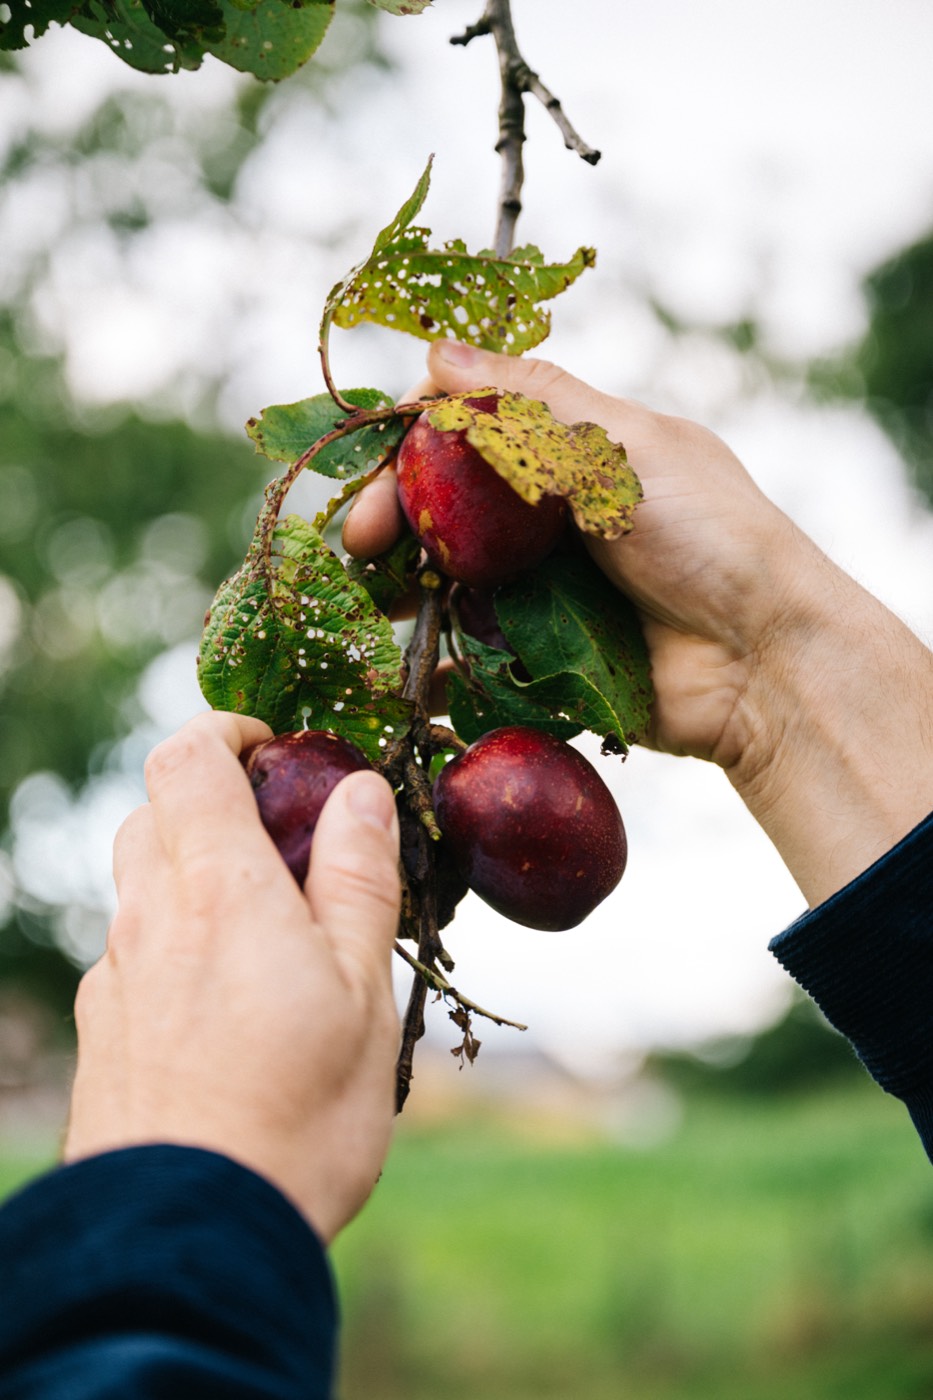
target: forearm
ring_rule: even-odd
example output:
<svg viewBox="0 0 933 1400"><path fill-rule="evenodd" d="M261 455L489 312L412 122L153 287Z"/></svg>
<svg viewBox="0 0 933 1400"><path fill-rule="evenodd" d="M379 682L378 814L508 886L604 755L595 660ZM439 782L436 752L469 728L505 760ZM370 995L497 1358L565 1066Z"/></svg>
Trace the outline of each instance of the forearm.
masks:
<svg viewBox="0 0 933 1400"><path fill-rule="evenodd" d="M870 1073L884 1089L904 1100L929 1156L933 1159L933 921L933 820L931 816L870 868L818 908L807 913L771 942L771 949L781 963L815 1000L832 1024L848 1037Z"/></svg>
<svg viewBox="0 0 933 1400"><path fill-rule="evenodd" d="M328 1400L334 1363L335 1308L330 1275L321 1245L298 1212L262 1178L219 1155L188 1148L156 1145L103 1154L62 1169L34 1183L0 1210L0 1256L4 1261L0 1315L0 1393L28 1400L66 1400L120 1395L224 1397L228 1400Z"/></svg>
<svg viewBox="0 0 933 1400"><path fill-rule="evenodd" d="M933 809L933 654L898 618L804 540L808 568L797 571L776 631L762 646L760 662L740 703L747 742L728 775L750 810L773 841L812 907L827 899L894 846Z"/></svg>

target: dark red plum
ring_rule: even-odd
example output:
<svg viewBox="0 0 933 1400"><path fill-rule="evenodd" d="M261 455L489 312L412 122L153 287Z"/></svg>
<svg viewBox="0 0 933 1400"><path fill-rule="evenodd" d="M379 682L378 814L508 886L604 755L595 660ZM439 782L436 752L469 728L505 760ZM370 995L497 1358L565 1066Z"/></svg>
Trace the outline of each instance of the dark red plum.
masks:
<svg viewBox="0 0 933 1400"><path fill-rule="evenodd" d="M397 472L399 498L405 516L432 563L445 575L473 587L492 588L537 565L552 551L564 530L566 509L564 499L546 495L534 506L523 500L467 441L465 430L440 431L432 426L426 413L417 419L403 440L398 453ZM495 413L500 398L496 394L464 400L468 404Z"/></svg>
<svg viewBox="0 0 933 1400"><path fill-rule="evenodd" d="M320 813L326 800L342 778L355 771L371 769L372 765L352 743L328 732L307 730L278 736L245 750L242 760L256 797L262 822L299 885L303 887L308 868L311 843Z"/></svg>
<svg viewBox="0 0 933 1400"><path fill-rule="evenodd" d="M518 923L542 930L565 930L580 924L617 885L626 866L627 844L622 820L612 794L591 763L572 746L542 731L519 725L489 731L439 773L434 785L434 803L439 827L470 888L500 913Z"/></svg>

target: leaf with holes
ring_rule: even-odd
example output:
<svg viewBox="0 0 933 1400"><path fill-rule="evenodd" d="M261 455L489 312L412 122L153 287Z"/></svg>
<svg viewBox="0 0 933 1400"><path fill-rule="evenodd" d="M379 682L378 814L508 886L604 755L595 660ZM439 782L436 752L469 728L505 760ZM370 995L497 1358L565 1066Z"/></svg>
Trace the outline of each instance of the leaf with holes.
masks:
<svg viewBox="0 0 933 1400"><path fill-rule="evenodd" d="M325 393L291 404L265 408L258 417L249 419L246 426L247 435L255 442L257 451L271 460L293 464L320 438L344 421L347 415L336 406L330 395ZM393 418L361 429L324 447L308 463L309 468L330 478L350 479L374 467L402 440L408 424L400 418ZM373 409L392 406L392 397L374 389L342 390L345 399L363 409Z"/></svg>
<svg viewBox="0 0 933 1400"><path fill-rule="evenodd" d="M198 38L188 37L172 39L150 18L141 0L89 0L71 20L72 25L83 33L100 40L128 65L142 72L163 74L183 69L197 69L202 62L204 49Z"/></svg>
<svg viewBox="0 0 933 1400"><path fill-rule="evenodd" d="M318 49L333 16L335 0L86 0L76 3L61 0L9 0L10 19L0 22L0 48L19 48L27 45L26 29L39 38L53 21L71 24L80 31L105 43L115 55L139 71L161 74L200 67L206 52L235 68L268 80L279 80L296 71Z"/></svg>
<svg viewBox="0 0 933 1400"><path fill-rule="evenodd" d="M23 0L8 0L7 7L9 18L0 20L0 50L13 50L27 47L30 41L26 36L26 29L32 30L32 39L40 38L53 22L64 26L81 7L82 0L33 0L28 4Z"/></svg>
<svg viewBox="0 0 933 1400"><path fill-rule="evenodd" d="M588 422L566 425L555 418L544 403L505 391L479 390L449 398L427 411L430 424L441 431L464 430L467 440L524 499L533 505L545 494L565 496L580 529L607 539L615 539L632 529L634 508L642 497L641 484L628 462L623 445L611 442L603 428ZM476 405L492 394L499 394L494 413Z"/></svg>
<svg viewBox="0 0 933 1400"><path fill-rule="evenodd" d="M488 249L471 255L462 241L453 239L438 250L428 247L429 230L411 226L426 197L430 175L430 161L412 196L377 239L371 254L334 287L327 301L320 332L324 344L331 324L349 328L366 320L429 340L446 336L484 348L518 354L539 344L550 331L550 313L541 306L564 290L596 259L592 249L580 248L567 263L547 264L540 250L530 245L501 258Z"/></svg>
<svg viewBox="0 0 933 1400"><path fill-rule="evenodd" d="M410 710L398 694L402 685L402 658L389 622L358 583L354 583L320 535L303 519L291 514L275 527L271 564L264 562L258 533L239 572L221 586L209 612L199 654L199 682L211 707L258 716L280 734L304 727L330 730L356 743L372 760L378 758L389 739L407 731Z"/></svg>

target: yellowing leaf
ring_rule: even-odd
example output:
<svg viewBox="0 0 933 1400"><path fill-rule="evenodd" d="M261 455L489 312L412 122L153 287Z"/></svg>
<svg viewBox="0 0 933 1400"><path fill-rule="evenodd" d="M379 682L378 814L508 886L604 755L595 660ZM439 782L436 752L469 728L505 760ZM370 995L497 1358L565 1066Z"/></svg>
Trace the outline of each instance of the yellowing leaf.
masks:
<svg viewBox="0 0 933 1400"><path fill-rule="evenodd" d="M581 248L565 263L547 264L540 250L530 244L502 258L488 249L471 255L461 240L451 240L438 249L429 247L430 230L411 226L426 197L430 175L430 161L414 192L393 221L379 234L371 254L334 287L327 301L322 326L322 341L332 323L347 329L365 320L430 340L445 337L514 355L538 345L550 331L550 312L541 306L567 288L596 259L593 249Z"/></svg>
<svg viewBox="0 0 933 1400"><path fill-rule="evenodd" d="M484 389L448 398L428 411L430 423L441 431L464 430L468 441L523 499L533 504L546 494L565 497L581 530L610 540L632 529L634 508L642 497L641 483L628 463L624 447L611 441L603 428L588 422L567 425L556 419L542 402L509 392ZM491 395L499 395L494 413L487 406Z"/></svg>

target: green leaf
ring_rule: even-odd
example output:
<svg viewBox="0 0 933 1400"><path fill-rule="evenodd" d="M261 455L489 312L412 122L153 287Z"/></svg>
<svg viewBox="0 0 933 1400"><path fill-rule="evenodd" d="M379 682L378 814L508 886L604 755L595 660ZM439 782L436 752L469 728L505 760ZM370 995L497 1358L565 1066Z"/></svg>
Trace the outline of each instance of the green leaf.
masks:
<svg viewBox="0 0 933 1400"><path fill-rule="evenodd" d="M172 41L207 40L223 39L225 25L224 7L219 0L143 0L144 7L150 19Z"/></svg>
<svg viewBox="0 0 933 1400"><path fill-rule="evenodd" d="M356 266L332 288L325 302L322 319L320 336L322 343L326 341L327 331L335 313L339 308L345 296L356 280L385 250L393 245L422 207L430 185L430 176L433 160L431 156L413 192L390 223L377 236L372 251L367 259Z"/></svg>
<svg viewBox="0 0 933 1400"><path fill-rule="evenodd" d="M389 623L360 585L353 582L321 536L305 521L291 514L275 528L271 574L264 564L258 531L240 571L221 586L208 615L199 655L199 682L211 707L259 716L279 734L305 727L330 730L354 742L372 759L378 758L390 737L408 729L409 706L398 697L402 684L402 657Z"/></svg>
<svg viewBox="0 0 933 1400"><path fill-rule="evenodd" d="M647 650L636 611L585 554L555 553L536 569L498 591L495 600L497 614L506 639L534 679L534 698L544 701L548 686L559 709L583 727L605 737L614 735L624 747L636 741L647 727L653 692Z"/></svg>
<svg viewBox="0 0 933 1400"><path fill-rule="evenodd" d="M584 554L559 553L495 594L496 612L505 638L533 679L529 684L515 681L508 668L509 655L460 638L470 669L469 683L456 680L449 691L452 724L468 743L481 733L503 724L523 723L545 728L564 737L583 729L596 733L624 752L647 728L652 692L647 652L636 612Z"/></svg>
<svg viewBox="0 0 933 1400"><path fill-rule="evenodd" d="M421 554L421 543L407 530L389 550L381 555L365 560L350 558L344 562L349 578L364 587L381 612L388 613L393 604L411 589Z"/></svg>
<svg viewBox="0 0 933 1400"><path fill-rule="evenodd" d="M0 21L0 50L13 50L27 47L29 42L25 32L28 27L33 31L33 38L41 37L53 22L63 25L81 8L81 0L33 0L27 5L24 0L8 0L9 19Z"/></svg>
<svg viewBox="0 0 933 1400"><path fill-rule="evenodd" d="M452 673L447 682L446 691L451 723L458 736L470 744L494 727L519 724L537 727L566 740L581 732L583 725L560 715L559 706L555 708L549 692L541 702L536 698L534 684L520 684L513 679L509 670L510 655L487 646L463 634L459 639L461 653L469 671L468 679L459 672Z"/></svg>
<svg viewBox="0 0 933 1400"><path fill-rule="evenodd" d="M410 226L426 197L430 174L430 161L411 198L380 234L369 257L334 287L326 303L322 327L322 341L332 323L347 329L366 320L429 340L446 336L484 348L518 354L539 344L550 331L550 313L540 306L568 287L596 259L592 249L580 248L566 264L546 264L541 251L530 245L501 258L488 249L471 255L462 241L453 239L438 250L428 248L429 230Z"/></svg>
<svg viewBox="0 0 933 1400"><path fill-rule="evenodd" d="M123 61L140 71L159 74L200 67L206 51L238 70L276 81L296 71L318 48L332 19L335 0L85 0L81 4L62 0L10 0L11 19L0 24L0 48L25 47L25 29L31 26L38 38L52 21L71 23L78 30L105 43Z"/></svg>
<svg viewBox="0 0 933 1400"><path fill-rule="evenodd" d="M195 69L200 66L203 56L203 47L197 39L191 38L173 40L149 18L141 0L88 0L71 20L72 25L82 32L103 42L123 61L139 71L161 74L176 71L181 68Z"/></svg>
<svg viewBox="0 0 933 1400"><path fill-rule="evenodd" d="M565 497L581 530L610 540L618 537L632 529L634 508L643 496L640 482L628 463L624 447L610 441L604 429L592 423L565 424L553 417L545 403L504 391L480 390L450 397L428 411L429 422L440 431L465 431L468 442L531 505L547 494ZM495 412L489 412L481 405L493 394L499 394Z"/></svg>
<svg viewBox="0 0 933 1400"><path fill-rule="evenodd" d="M420 14L431 4L433 0L369 0L369 3L382 10L395 15L403 16Z"/></svg>
<svg viewBox="0 0 933 1400"><path fill-rule="evenodd" d="M207 51L239 71L248 72L264 80L277 81L291 75L311 57L324 38L334 13L334 0L223 0L226 17L226 32L223 39L206 44Z"/></svg>
<svg viewBox="0 0 933 1400"><path fill-rule="evenodd" d="M258 418L248 419L246 433L255 443L258 452L272 460L294 464L312 444L347 418L326 392L292 404L274 406L264 409ZM349 479L374 467L403 437L407 427L406 420L396 418L365 428L329 444L313 457L308 465L315 472L332 478ZM371 409L391 406L392 398L378 390L365 388L343 391L343 397L360 408Z"/></svg>

